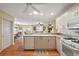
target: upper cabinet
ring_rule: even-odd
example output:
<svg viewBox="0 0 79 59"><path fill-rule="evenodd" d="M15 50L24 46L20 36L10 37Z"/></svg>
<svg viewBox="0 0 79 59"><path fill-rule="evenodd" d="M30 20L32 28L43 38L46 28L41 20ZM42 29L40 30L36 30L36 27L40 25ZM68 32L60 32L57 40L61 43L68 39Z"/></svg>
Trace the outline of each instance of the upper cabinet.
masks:
<svg viewBox="0 0 79 59"><path fill-rule="evenodd" d="M63 32L61 31L66 32L62 30L66 30L69 23L76 22L78 22L79 20L78 21L79 13L79 4L77 4L75 5L66 12L56 19L56 27L58 31L59 32Z"/></svg>

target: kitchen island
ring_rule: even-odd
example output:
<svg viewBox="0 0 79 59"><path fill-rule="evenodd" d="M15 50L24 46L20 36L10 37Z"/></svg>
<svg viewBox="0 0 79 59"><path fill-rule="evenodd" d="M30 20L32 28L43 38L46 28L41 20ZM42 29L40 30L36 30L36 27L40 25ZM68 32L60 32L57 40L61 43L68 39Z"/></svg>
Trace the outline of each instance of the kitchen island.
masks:
<svg viewBox="0 0 79 59"><path fill-rule="evenodd" d="M52 50L56 49L56 37L57 35L46 33L48 34L44 33L40 33L42 34L30 34L22 36L24 37L24 50L34 50L41 49L48 50Z"/></svg>

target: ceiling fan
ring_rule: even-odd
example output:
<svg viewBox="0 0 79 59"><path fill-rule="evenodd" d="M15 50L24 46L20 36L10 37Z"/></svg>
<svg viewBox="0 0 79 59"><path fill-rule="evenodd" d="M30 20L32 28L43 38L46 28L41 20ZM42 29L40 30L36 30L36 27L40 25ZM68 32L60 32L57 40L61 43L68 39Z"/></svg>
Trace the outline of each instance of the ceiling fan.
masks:
<svg viewBox="0 0 79 59"><path fill-rule="evenodd" d="M39 11L35 6L34 7L32 3L26 3L26 6L23 12L25 13L25 11L26 13L29 8L30 7L37 12L40 13L40 9Z"/></svg>

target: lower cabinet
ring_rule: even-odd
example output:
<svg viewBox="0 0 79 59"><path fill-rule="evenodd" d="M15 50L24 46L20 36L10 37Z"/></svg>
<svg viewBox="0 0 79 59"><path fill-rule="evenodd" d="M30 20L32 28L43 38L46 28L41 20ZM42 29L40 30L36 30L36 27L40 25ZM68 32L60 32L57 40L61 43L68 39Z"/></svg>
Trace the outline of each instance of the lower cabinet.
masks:
<svg viewBox="0 0 79 59"><path fill-rule="evenodd" d="M54 36L36 36L32 37L34 36L30 36L28 37L24 37L24 49L56 49L56 45L55 47L56 43L55 40L56 40Z"/></svg>
<svg viewBox="0 0 79 59"><path fill-rule="evenodd" d="M35 37L35 49L56 49L56 44L55 39L57 39L53 36L52 38L52 36L48 37L49 36L42 36L44 37L40 36L42 37Z"/></svg>
<svg viewBox="0 0 79 59"><path fill-rule="evenodd" d="M43 36L44 37L35 37L35 49L48 49L48 38Z"/></svg>
<svg viewBox="0 0 79 59"><path fill-rule="evenodd" d="M28 37L24 37L24 49L34 49L34 37L30 37L32 36Z"/></svg>
<svg viewBox="0 0 79 59"><path fill-rule="evenodd" d="M54 35L53 37L49 37L49 41L48 39L49 43L49 49L56 49L56 37Z"/></svg>
<svg viewBox="0 0 79 59"><path fill-rule="evenodd" d="M60 49L61 51L61 45L60 40L63 38L59 37L56 37L56 48L59 53L61 53Z"/></svg>

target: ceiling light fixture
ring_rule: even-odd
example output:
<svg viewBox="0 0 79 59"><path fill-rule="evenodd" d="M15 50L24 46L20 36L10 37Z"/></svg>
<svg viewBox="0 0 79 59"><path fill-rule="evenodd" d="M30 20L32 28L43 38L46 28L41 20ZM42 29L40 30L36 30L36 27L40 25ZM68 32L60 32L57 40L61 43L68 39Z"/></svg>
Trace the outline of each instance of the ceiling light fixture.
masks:
<svg viewBox="0 0 79 59"><path fill-rule="evenodd" d="M50 15L54 15L54 13L50 13Z"/></svg>
<svg viewBox="0 0 79 59"><path fill-rule="evenodd" d="M32 13L37 15L39 13L36 11L32 11L34 12Z"/></svg>

